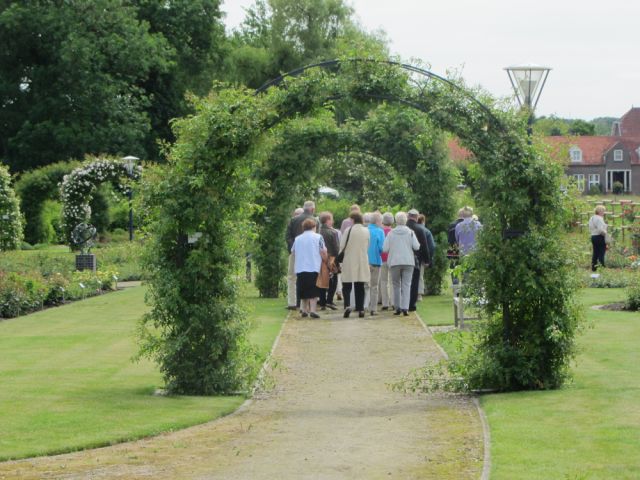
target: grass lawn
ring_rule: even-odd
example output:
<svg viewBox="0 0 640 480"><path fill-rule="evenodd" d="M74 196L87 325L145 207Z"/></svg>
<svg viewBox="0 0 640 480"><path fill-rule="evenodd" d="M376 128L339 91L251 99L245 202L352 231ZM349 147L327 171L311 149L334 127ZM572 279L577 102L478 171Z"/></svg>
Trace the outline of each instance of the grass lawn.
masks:
<svg viewBox="0 0 640 480"><path fill-rule="evenodd" d="M147 361L132 364L131 357L136 353L135 332L136 321L146 309L143 300L145 288L137 287L14 319L0 322L0 455L0 460L58 453L143 437L204 422L234 411L244 400L242 396L219 397L158 397L151 394L162 384L161 376L154 364ZM254 307L250 315L256 324L251 338L262 352L268 353L286 315L280 300L254 298L246 299Z"/></svg>
<svg viewBox="0 0 640 480"><path fill-rule="evenodd" d="M574 369L574 381L562 390L485 395L480 400L489 420L491 435L492 479L636 479L640 477L640 370L638 366L638 340L640 336L640 313L596 311L587 307L587 316L592 326L578 339L581 351ZM581 293L585 306L615 302L624 300L624 291L620 289L586 289ZM445 349L451 349L456 339L450 334L438 334L437 338Z"/></svg>

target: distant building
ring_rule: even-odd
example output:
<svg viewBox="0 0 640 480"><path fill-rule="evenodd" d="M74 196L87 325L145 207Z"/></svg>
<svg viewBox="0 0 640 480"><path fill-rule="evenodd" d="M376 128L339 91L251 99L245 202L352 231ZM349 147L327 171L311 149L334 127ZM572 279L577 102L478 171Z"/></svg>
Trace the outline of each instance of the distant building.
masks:
<svg viewBox="0 0 640 480"><path fill-rule="evenodd" d="M613 192L615 183L619 182L622 187L623 192L640 195L640 108L633 108L612 125L612 134L608 136L552 136L546 138L547 143L551 146L568 152L568 164L566 174L574 177L579 189L585 193L596 191L604 193ZM449 142L450 157L454 162L468 158L471 154L454 140Z"/></svg>

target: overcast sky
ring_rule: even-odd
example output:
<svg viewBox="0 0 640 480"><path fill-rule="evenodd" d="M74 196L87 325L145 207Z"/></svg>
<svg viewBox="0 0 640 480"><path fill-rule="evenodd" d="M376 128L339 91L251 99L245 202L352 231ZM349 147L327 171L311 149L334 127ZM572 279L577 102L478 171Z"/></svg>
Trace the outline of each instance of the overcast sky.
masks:
<svg viewBox="0 0 640 480"><path fill-rule="evenodd" d="M354 8L361 25L368 30L383 29L388 37L392 52L407 60L414 57L430 63L432 72L443 74L449 69L461 70L465 81L471 85L480 85L496 96L510 96L511 88L504 67L512 64L535 63L553 68L538 104L537 115L555 115L563 117L590 119L602 116L620 117L633 105L640 106L640 2L633 0L609 4L600 0L542 0L525 2L516 0L491 0L484 2L476 0L346 0ZM253 4L253 0L225 0L222 8L226 13L227 28L236 27L243 19L245 8Z"/></svg>

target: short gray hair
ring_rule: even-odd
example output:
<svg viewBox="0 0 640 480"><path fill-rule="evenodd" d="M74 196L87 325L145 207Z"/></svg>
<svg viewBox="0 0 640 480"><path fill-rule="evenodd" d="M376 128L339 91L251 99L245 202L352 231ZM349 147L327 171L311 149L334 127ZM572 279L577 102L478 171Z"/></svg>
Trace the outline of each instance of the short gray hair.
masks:
<svg viewBox="0 0 640 480"><path fill-rule="evenodd" d="M309 200L304 202L303 208L305 212L311 212L315 210L315 203L312 201Z"/></svg>
<svg viewBox="0 0 640 480"><path fill-rule="evenodd" d="M385 212L382 216L382 221L383 225L389 226L393 224L394 220L393 214L390 212Z"/></svg>
<svg viewBox="0 0 640 480"><path fill-rule="evenodd" d="M364 212L363 219L364 223L372 223L372 213L368 212L367 212L365 214Z"/></svg>
<svg viewBox="0 0 640 480"><path fill-rule="evenodd" d="M382 219L382 215L380 212L376 211L371 214L371 221L377 225L381 223Z"/></svg>
<svg viewBox="0 0 640 480"><path fill-rule="evenodd" d="M401 225L406 225L407 221L407 214L401 211L396 213L395 218L396 224L400 226Z"/></svg>
<svg viewBox="0 0 640 480"><path fill-rule="evenodd" d="M473 208L469 206L465 206L462 210L462 217L465 218L471 218L473 215Z"/></svg>

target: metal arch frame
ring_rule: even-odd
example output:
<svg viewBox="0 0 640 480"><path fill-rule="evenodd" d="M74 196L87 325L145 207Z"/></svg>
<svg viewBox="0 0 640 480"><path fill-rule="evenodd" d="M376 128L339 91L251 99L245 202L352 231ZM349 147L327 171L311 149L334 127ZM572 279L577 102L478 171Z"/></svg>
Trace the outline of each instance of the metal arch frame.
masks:
<svg viewBox="0 0 640 480"><path fill-rule="evenodd" d="M483 110L486 115L499 126L503 131L507 130L500 119L494 115L490 108L477 99L475 96L452 81L430 71L413 65L390 60L383 60L352 58L354 59L342 60L338 59L328 60L308 65L292 70L266 82L255 90L254 94L257 95L266 91L270 88L281 84L286 78L299 76L306 71L313 68L327 68L339 66L344 62L363 63L373 63L390 65L399 67L404 70L421 75L428 78L437 80L451 87L462 94ZM403 101L407 105L424 112L424 109L411 102ZM397 98L388 98L388 100L402 100Z"/></svg>

